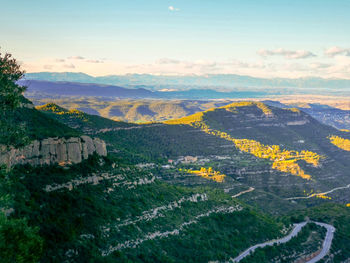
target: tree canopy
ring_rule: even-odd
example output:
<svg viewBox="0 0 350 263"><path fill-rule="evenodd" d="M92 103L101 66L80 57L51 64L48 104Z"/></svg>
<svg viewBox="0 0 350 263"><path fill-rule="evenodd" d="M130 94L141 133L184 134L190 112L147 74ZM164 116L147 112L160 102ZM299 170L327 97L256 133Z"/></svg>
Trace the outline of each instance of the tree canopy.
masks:
<svg viewBox="0 0 350 263"><path fill-rule="evenodd" d="M20 106L22 95L26 88L22 86L19 86L16 82L23 77L24 73L16 59L12 57L12 55L8 53L2 54L0 51L0 144L18 146L23 144L25 139L24 132L24 124L16 122L15 114L15 110Z"/></svg>
<svg viewBox="0 0 350 263"><path fill-rule="evenodd" d="M20 66L15 58L13 58L11 54L5 52L4 56L0 51L0 108L2 111L7 110L12 110L19 106L22 93L24 92L26 88L18 85L15 83L24 76L24 72L20 67Z"/></svg>

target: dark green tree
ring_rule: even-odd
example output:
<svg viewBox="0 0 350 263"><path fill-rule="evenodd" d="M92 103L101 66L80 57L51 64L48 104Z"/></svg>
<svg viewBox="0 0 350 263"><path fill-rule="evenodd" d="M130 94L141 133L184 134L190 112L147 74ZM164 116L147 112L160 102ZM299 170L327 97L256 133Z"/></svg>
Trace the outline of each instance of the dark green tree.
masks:
<svg viewBox="0 0 350 263"><path fill-rule="evenodd" d="M38 262L41 256L43 246L43 242L41 238L38 234L38 228L29 227L25 219L7 219L4 215L0 214L0 262L7 263L11 263L16 262L20 263Z"/></svg>
<svg viewBox="0 0 350 263"><path fill-rule="evenodd" d="M38 233L38 228L34 228L28 225L26 219L15 219L8 215L6 216L6 209L11 207L12 194L9 188L10 183L7 171L3 166L0 166L0 262L8 263L17 262L38 262L41 256L43 244L42 240ZM16 84L17 81L23 77L24 73L21 69L17 61L8 52L3 55L0 51L0 144L7 146L21 146L26 142L27 138L25 135L24 123L18 120L18 109L21 105L21 101L25 100L22 95L26 88Z"/></svg>
<svg viewBox="0 0 350 263"><path fill-rule="evenodd" d="M16 116L15 111L20 105L23 99L22 94L26 88L22 86L19 86L16 82L23 77L24 73L16 59L12 57L12 55L8 53L2 54L0 51L0 144L7 145L20 146L24 144L26 140L24 129L25 129L24 124L16 122Z"/></svg>

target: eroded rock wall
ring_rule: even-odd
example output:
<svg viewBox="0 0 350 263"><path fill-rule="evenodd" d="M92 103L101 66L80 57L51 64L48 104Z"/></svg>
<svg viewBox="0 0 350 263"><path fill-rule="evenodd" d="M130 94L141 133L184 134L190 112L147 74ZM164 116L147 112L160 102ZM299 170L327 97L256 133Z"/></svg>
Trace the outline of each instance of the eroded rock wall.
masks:
<svg viewBox="0 0 350 263"><path fill-rule="evenodd" d="M62 165L74 163L73 164L79 163L83 160L86 159L95 152L103 157L107 155L106 145L105 142L98 138L92 138L88 136L80 136L82 137L62 138L48 138L40 141L36 140L30 144L22 148L18 149L10 148L9 150L6 146L0 145L0 164L6 164L9 168L17 164L30 164L34 166L41 165L62 164Z"/></svg>

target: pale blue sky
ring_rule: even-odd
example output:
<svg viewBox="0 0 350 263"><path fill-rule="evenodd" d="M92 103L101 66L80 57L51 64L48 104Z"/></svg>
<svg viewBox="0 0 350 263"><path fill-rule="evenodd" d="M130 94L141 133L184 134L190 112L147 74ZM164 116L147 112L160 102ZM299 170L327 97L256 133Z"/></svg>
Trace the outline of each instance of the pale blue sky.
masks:
<svg viewBox="0 0 350 263"><path fill-rule="evenodd" d="M55 1L41 0L0 0L1 11L0 22L0 45L4 51L10 51L24 63L24 67L29 71L64 71L63 62L67 71L82 71L97 75L133 72L167 73L176 74L177 70L181 73L219 73L221 68L223 73L244 73L246 72L234 72L235 68L250 66L252 74L259 75L259 66L262 74L268 74L265 67L270 67L269 71L275 71L275 67L281 66L281 76L291 70L295 70L296 74L313 75L321 74L318 70L337 66L337 73L350 78L347 52L350 47L350 1L346 0L240 0L131 0L102 0L98 1L86 0ZM90 63L66 58L80 56L86 60L105 63ZM325 52L332 47L337 48L336 55L326 56ZM171 59L174 63L158 63L163 58Z"/></svg>

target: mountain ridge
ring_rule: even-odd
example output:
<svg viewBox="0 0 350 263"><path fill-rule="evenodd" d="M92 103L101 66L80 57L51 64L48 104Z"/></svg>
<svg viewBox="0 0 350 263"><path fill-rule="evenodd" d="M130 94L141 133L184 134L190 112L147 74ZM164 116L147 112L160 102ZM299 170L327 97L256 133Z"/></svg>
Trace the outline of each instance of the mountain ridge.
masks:
<svg viewBox="0 0 350 263"><path fill-rule="evenodd" d="M37 72L35 73L27 73L25 76L26 79L39 80L64 81L92 82L100 84L127 85L148 85L152 86L163 85L178 85L201 86L206 86L249 87L299 87L308 88L312 87L316 88L328 88L332 89L337 88L349 88L350 83L350 79L341 79L313 77L291 78L261 78L244 75L228 74L218 74L187 76L172 76L162 75L140 74L112 75L94 77L84 73L64 72L65 73L53 72Z"/></svg>

